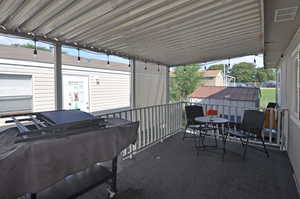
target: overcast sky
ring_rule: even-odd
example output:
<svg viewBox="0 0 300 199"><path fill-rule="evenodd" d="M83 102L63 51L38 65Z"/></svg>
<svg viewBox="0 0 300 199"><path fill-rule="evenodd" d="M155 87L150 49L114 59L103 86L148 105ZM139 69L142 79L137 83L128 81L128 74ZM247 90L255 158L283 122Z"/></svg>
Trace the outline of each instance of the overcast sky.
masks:
<svg viewBox="0 0 300 199"><path fill-rule="evenodd" d="M253 56L247 56L236 58L231 58L230 61L230 65L232 66L237 63L243 62L247 62L254 63L254 59L255 57L257 67L263 67L263 55L261 54L257 56L251 55ZM19 44L29 44L27 43L35 44L32 40L9 37L0 35L0 44L6 45ZM80 52L80 56L84 58L92 59L96 59L107 60L107 55L93 52L88 52L81 50ZM206 68L207 68L212 65L219 64L228 64L228 59L224 59L226 60L219 60L205 63ZM120 57L114 56L110 56L110 61L112 61L121 63L128 64L128 60ZM72 48L68 47L63 47L63 51L71 55L76 56L77 56L77 49ZM41 47L46 47L44 48L50 49L51 45L48 44L43 42L37 42L37 45Z"/></svg>

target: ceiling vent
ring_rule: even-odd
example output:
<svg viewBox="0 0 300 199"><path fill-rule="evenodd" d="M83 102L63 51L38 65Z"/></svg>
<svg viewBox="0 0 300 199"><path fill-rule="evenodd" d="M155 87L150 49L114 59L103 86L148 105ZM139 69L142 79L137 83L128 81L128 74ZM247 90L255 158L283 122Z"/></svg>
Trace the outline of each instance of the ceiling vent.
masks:
<svg viewBox="0 0 300 199"><path fill-rule="evenodd" d="M298 7L288 7L290 8L277 9L275 10L275 14L274 21L277 22L291 21L295 19L297 13Z"/></svg>

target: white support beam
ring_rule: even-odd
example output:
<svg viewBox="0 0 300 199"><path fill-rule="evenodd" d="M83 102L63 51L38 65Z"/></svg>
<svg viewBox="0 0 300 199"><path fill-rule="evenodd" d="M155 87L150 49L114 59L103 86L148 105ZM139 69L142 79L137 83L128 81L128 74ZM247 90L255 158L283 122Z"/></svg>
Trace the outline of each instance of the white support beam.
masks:
<svg viewBox="0 0 300 199"><path fill-rule="evenodd" d="M62 85L62 57L61 48L61 44L56 44L55 47L54 55L55 61L54 69L55 81L55 104L56 110L60 110L63 109L63 102Z"/></svg>
<svg viewBox="0 0 300 199"><path fill-rule="evenodd" d="M131 85L130 90L131 88L130 92L131 100L130 98L131 107L134 108L136 107L136 61L134 57L133 59L129 60L129 62L131 65Z"/></svg>
<svg viewBox="0 0 300 199"><path fill-rule="evenodd" d="M170 91L169 93L170 89L170 83L169 85L170 77L169 79L170 75L170 67L169 66L165 66L167 67L166 74L166 103L169 103L170 97Z"/></svg>

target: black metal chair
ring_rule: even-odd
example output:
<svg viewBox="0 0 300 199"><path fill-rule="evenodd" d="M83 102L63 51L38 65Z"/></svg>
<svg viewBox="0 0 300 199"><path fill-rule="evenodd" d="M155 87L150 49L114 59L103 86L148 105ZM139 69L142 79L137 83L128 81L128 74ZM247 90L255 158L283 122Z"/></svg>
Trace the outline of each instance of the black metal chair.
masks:
<svg viewBox="0 0 300 199"><path fill-rule="evenodd" d="M269 102L267 106L267 108L277 108L278 106L278 104L273 102Z"/></svg>
<svg viewBox="0 0 300 199"><path fill-rule="evenodd" d="M226 139L228 135L234 136L240 139L243 149L243 159L247 158L246 157L247 150L248 146L250 146L260 151L261 151L265 152L267 157L269 157L269 154L265 144L264 139L262 135L262 133L264 122L264 112L262 112L255 110L245 110L242 122L237 130L229 128L225 130L225 140L224 149L226 145ZM249 144L249 139L252 139L255 138L261 141L263 146L263 149L258 148L251 145L247 145Z"/></svg>
<svg viewBox="0 0 300 199"><path fill-rule="evenodd" d="M188 105L190 106L185 106L186 118L187 121L186 126L183 137L183 141L186 138L192 138L195 140L195 144L196 148L215 147L217 147L217 139L216 132L215 132L217 128L212 126L208 126L207 124L195 121L195 118L204 116L203 106L192 105ZM208 131L214 131L215 145L205 145L205 136L208 136ZM188 137L187 131L189 128L192 132ZM201 143L203 145L200 145L200 141Z"/></svg>

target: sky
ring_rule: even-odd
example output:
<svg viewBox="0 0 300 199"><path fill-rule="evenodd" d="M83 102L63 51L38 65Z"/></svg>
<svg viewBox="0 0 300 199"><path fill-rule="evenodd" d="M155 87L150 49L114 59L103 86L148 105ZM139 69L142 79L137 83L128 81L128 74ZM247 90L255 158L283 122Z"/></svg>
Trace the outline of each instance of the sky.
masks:
<svg viewBox="0 0 300 199"><path fill-rule="evenodd" d="M243 62L247 62L254 63L254 59L255 57L257 67L263 67L263 54L256 55L258 56L253 55L235 58L231 58L230 61L230 66L232 66L237 63ZM24 39L13 37L9 37L1 35L0 36L0 44L4 45L21 44L34 44L33 40ZM88 51L81 50L80 53L80 57L90 59L94 59L107 60L107 55L99 53ZM219 64L228 64L230 60L226 59L224 60L218 60L205 63L201 63L204 65L201 69L207 68L212 65ZM115 62L127 64L129 63L128 59L120 58L122 57L113 56L109 56L109 60ZM62 51L74 56L77 56L78 52L77 49L69 47L64 47L63 46ZM37 46L42 47L49 49L50 49L51 45L43 42L37 42Z"/></svg>
<svg viewBox="0 0 300 199"><path fill-rule="evenodd" d="M231 58L230 61L230 65L231 67L235 64L242 62L247 62L255 64L254 61L255 58L256 62L256 67L258 67L259 68L264 66L263 61L263 54L258 54L260 55L254 55L239 57L235 58ZM210 62L204 63L202 64L206 66L206 68L207 68L212 65L219 64L228 64L229 62L229 60L227 59L224 60L218 60Z"/></svg>

